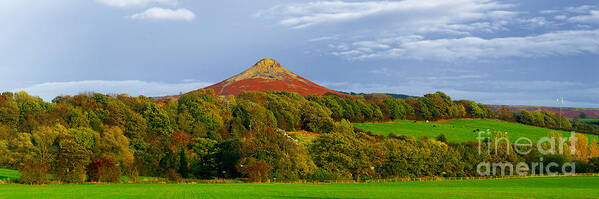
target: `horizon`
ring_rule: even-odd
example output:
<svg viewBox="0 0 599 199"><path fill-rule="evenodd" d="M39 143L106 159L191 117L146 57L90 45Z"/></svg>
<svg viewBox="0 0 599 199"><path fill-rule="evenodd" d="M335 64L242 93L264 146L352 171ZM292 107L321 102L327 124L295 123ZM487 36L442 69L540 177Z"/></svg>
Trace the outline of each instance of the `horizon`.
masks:
<svg viewBox="0 0 599 199"><path fill-rule="evenodd" d="M248 2L197 2L185 0L65 0L48 2L24 1L0 2L0 23L5 24L6 31L1 32L0 73L5 75L0 81L0 91L24 91L48 101L57 96L90 92L141 95L143 88L146 96L164 96L190 92L219 82L245 70L262 58L271 57L292 72L331 90L360 93L389 93L419 96L441 90L456 100L467 99L486 104L589 108L599 108L599 66L599 1L563 1L555 2L535 1L489 0L431 1L424 3L415 0L393 1L282 1L263 0ZM557 98L564 98L564 103L556 103Z"/></svg>

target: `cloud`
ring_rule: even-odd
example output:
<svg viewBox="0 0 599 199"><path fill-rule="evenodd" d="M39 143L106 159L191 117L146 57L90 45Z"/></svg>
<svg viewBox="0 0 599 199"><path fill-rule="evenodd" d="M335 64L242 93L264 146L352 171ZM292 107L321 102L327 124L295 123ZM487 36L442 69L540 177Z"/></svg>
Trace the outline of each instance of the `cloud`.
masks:
<svg viewBox="0 0 599 199"><path fill-rule="evenodd" d="M384 16L384 19L399 24L403 27L408 26L409 29L420 31L457 31L455 29L467 28L467 25L453 26L452 24L470 22L482 19L489 19L498 20L508 18L517 14L515 12L500 10L501 9L512 7L512 5L499 3L488 0L455 0L451 1L441 0L421 1L423 0L405 0L403 1L378 1L360 2L338 1L321 1L305 3L282 5L276 6L270 9L260 11L255 15L259 17L272 16L280 18L279 23L282 25L297 29L305 28L319 24L344 22L379 16Z"/></svg>
<svg viewBox="0 0 599 199"><path fill-rule="evenodd" d="M180 9L175 9L177 10L155 7L153 7L141 13L138 13L130 16L131 19L142 20L152 19L159 20L180 20L191 21L195 19L195 14L189 10L184 8Z"/></svg>
<svg viewBox="0 0 599 199"><path fill-rule="evenodd" d="M133 96L142 95L142 88L147 96L159 96L174 95L191 91L211 85L211 83L194 81L187 81L179 83L149 82L137 80L110 81L104 80L85 80L83 81L57 82L49 82L32 85L24 88L10 89L12 92L25 91L34 96L38 96L47 101L51 101L54 97L62 95L74 95L85 92L96 92L108 94L128 94Z"/></svg>
<svg viewBox="0 0 599 199"><path fill-rule="evenodd" d="M337 40L338 38L338 36L336 35L334 36L327 36L319 37L308 40L308 42L316 42L320 41L333 40Z"/></svg>
<svg viewBox="0 0 599 199"><path fill-rule="evenodd" d="M554 19L558 20L562 20L567 19L567 16L563 15L558 15L554 16Z"/></svg>
<svg viewBox="0 0 599 199"><path fill-rule="evenodd" d="M109 6L118 7L128 7L139 6L143 6L154 3L157 4L172 5L176 5L178 2L178 0L96 0L97 2L102 3Z"/></svg>
<svg viewBox="0 0 599 199"><path fill-rule="evenodd" d="M585 13L589 10L595 7L596 6L588 5L581 5L583 6L571 7L567 7L565 10L565 11L573 13Z"/></svg>
<svg viewBox="0 0 599 199"><path fill-rule="evenodd" d="M589 23L598 23L599 25L599 10L591 10L590 12L589 10L589 15L582 15L571 17L567 20L570 22L574 22Z"/></svg>
<svg viewBox="0 0 599 199"><path fill-rule="evenodd" d="M533 36L496 38L486 39L478 37L469 37L442 39L423 39L423 37L412 36L408 38L402 36L395 38L387 38L374 41L367 41L355 42L347 48L347 44L341 44L346 46L346 50L334 51L332 55L342 56L353 59L390 58L404 59L427 60L433 59L437 60L448 61L464 59L470 60L485 59L494 59L512 57L537 57L561 55L572 55L589 53L594 54L599 54L599 29L594 30L583 30L561 31L552 32ZM369 45L361 45L366 42Z"/></svg>

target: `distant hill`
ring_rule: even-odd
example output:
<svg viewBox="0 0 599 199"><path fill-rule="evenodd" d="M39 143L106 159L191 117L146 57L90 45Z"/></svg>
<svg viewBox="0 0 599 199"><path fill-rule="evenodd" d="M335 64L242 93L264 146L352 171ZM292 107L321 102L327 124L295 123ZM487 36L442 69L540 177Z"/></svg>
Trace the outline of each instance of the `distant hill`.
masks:
<svg viewBox="0 0 599 199"><path fill-rule="evenodd" d="M384 93L368 93L369 94L384 94L396 99L403 99L412 98L416 98L419 96L413 96L402 94ZM338 92L349 95L356 96L363 95L367 95L367 93L359 93L349 92L338 91Z"/></svg>
<svg viewBox="0 0 599 199"><path fill-rule="evenodd" d="M511 111L516 112L523 110L533 111L536 110L542 110L549 111L555 113L561 113L561 115L567 118L580 118L583 116L582 118L599 118L599 108L580 108L564 107L560 108L558 107L536 106L509 105L487 105L490 109L497 110L505 108Z"/></svg>

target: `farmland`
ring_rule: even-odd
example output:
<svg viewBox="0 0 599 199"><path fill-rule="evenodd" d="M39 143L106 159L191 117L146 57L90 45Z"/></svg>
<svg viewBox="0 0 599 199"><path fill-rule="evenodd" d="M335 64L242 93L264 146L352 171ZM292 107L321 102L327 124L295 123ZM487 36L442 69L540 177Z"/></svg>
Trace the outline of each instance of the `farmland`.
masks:
<svg viewBox="0 0 599 199"><path fill-rule="evenodd" d="M495 179L483 180L443 181L382 183L346 184L291 184L269 183L262 184L240 183L218 184L169 184L147 183L123 184L94 184L72 185L53 185L35 186L15 184L0 185L0 198L401 198L436 198L440 197L449 198L584 198L599 198L599 190L595 188L599 185L599 177L533 177L531 178Z"/></svg>
<svg viewBox="0 0 599 199"><path fill-rule="evenodd" d="M577 120L581 121L579 122L590 123L599 123L599 118L582 118Z"/></svg>
<svg viewBox="0 0 599 199"><path fill-rule="evenodd" d="M401 120L387 123L358 123L353 125L364 130L370 131L374 133L386 136L392 133L399 135L403 135L417 137L426 136L430 138L434 138L441 134L445 134L449 141L455 142L476 141L478 134L475 130L485 131L488 129L492 132L498 131L507 132L512 141L520 137L526 137L535 140L546 136L551 132L559 132L565 135L569 136L569 132L554 130L521 124L495 120L485 120L462 119L445 122L430 122ZM593 135L586 135L593 139L598 139L598 137Z"/></svg>

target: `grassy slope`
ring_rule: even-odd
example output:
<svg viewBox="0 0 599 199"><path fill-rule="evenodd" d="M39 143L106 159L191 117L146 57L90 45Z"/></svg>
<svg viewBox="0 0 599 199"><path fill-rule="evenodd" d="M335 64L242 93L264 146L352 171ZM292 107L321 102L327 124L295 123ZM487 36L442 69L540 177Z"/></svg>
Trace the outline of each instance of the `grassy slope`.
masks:
<svg viewBox="0 0 599 199"><path fill-rule="evenodd" d="M538 177L536 178L481 180L455 181L415 182L385 183L355 184L332 184L324 185L302 184L169 184L96 184L74 185L49 185L41 186L15 185L0 185L0 198L401 198L483 198L599 198L599 177Z"/></svg>
<svg viewBox="0 0 599 199"><path fill-rule="evenodd" d="M578 119L579 121L588 123L599 122L599 118L586 118L582 119Z"/></svg>
<svg viewBox="0 0 599 199"><path fill-rule="evenodd" d="M550 131L559 132L569 136L569 132L560 131L525 125L521 124L494 120L476 120L465 119L461 120L454 120L449 122L439 123L428 123L419 121L415 123L412 121L402 120L391 123L369 124L353 124L357 127L378 134L387 136L389 133L393 133L397 135L404 135L416 137L425 136L430 138L434 138L442 133L445 134L449 141L458 142L471 141L475 141L479 133L472 132L477 129L485 132L488 128L492 132L497 131L508 132L508 136L514 141L520 137L526 137L535 140L547 136ZM598 137L593 135L587 135L594 139L598 139Z"/></svg>
<svg viewBox="0 0 599 199"><path fill-rule="evenodd" d="M4 169L0 169L0 180L9 179L14 180L18 180L18 179L20 176L19 172L15 170Z"/></svg>

